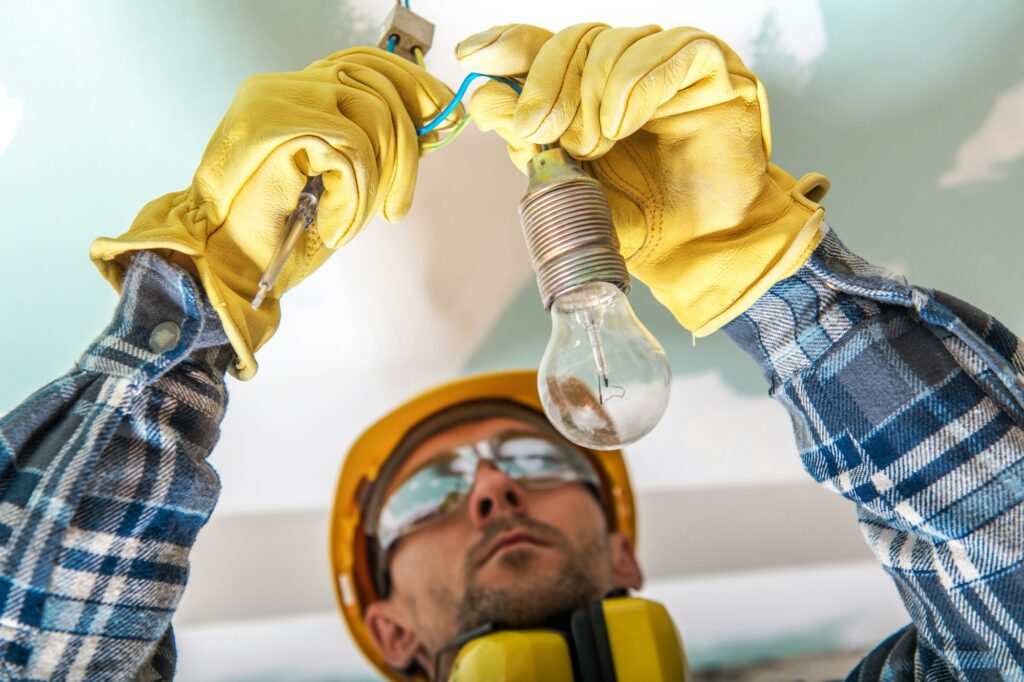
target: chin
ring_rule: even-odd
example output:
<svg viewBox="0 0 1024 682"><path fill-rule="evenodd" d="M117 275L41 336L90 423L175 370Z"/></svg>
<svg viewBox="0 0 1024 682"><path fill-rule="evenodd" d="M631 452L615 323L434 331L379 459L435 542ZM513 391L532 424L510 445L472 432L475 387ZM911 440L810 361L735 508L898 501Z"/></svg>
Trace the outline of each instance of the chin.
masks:
<svg viewBox="0 0 1024 682"><path fill-rule="evenodd" d="M500 622L513 627L539 626L553 616L584 607L590 600L599 597L603 592L578 563L551 548L539 547L515 547L506 550L492 558L479 571L468 587L460 605L457 620L461 633L489 622Z"/></svg>

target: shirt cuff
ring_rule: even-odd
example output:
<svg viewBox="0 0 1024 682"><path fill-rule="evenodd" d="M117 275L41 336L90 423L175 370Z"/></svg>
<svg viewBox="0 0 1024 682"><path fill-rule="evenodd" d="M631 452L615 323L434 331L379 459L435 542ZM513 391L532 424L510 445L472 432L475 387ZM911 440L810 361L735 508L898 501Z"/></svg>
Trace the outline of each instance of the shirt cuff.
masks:
<svg viewBox="0 0 1024 682"><path fill-rule="evenodd" d="M914 292L905 280L870 264L849 251L830 229L806 264L793 275L777 283L742 315L723 327L726 334L759 363L774 392L775 388L817 361L856 326L869 318L882 314L888 304L914 309Z"/></svg>
<svg viewBox="0 0 1024 682"><path fill-rule="evenodd" d="M221 377L235 357L218 318L201 287L187 272L152 252L142 251L136 254L123 282L120 301L110 325L89 347L76 364L79 369L125 378L136 384L150 384L174 368L183 364L197 365Z"/></svg>

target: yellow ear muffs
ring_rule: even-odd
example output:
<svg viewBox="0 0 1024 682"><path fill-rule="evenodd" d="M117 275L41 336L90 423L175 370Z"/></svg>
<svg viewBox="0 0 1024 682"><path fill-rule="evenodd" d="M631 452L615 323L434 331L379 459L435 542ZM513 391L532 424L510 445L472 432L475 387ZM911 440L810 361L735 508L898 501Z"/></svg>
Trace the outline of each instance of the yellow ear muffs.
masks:
<svg viewBox="0 0 1024 682"><path fill-rule="evenodd" d="M448 682L685 682L689 670L681 639L667 610L659 603L636 597L615 596L593 602L586 608L573 612L567 633L558 629L496 630L490 625L480 629L480 637L473 632L466 634L468 641L462 646L450 670Z"/></svg>
<svg viewBox="0 0 1024 682"><path fill-rule="evenodd" d="M569 648L565 639L557 630L507 630L497 632L472 640L461 649L449 673L449 682L574 682Z"/></svg>
<svg viewBox="0 0 1024 682"><path fill-rule="evenodd" d="M601 603L607 640L617 682L684 682L688 673L688 666L681 638L668 612L662 604L637 597L606 598Z"/></svg>

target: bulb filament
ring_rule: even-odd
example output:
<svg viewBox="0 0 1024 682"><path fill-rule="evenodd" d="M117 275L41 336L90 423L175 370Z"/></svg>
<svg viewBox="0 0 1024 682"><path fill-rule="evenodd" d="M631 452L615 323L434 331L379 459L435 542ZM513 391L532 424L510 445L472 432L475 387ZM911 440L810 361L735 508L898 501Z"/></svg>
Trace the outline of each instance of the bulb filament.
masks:
<svg viewBox="0 0 1024 682"><path fill-rule="evenodd" d="M597 392L599 404L604 405L607 401L625 396L625 390L620 386L611 384L609 377L603 345L599 331L600 323L594 319L592 312L588 310L585 314L585 326L593 355L597 373Z"/></svg>

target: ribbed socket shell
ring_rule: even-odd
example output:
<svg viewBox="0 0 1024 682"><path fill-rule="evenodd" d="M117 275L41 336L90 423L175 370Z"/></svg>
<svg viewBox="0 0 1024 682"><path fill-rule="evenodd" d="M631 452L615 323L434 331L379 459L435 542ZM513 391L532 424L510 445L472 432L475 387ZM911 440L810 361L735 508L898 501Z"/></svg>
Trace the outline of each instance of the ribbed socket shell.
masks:
<svg viewBox="0 0 1024 682"><path fill-rule="evenodd" d="M587 283L602 281L611 283L627 294L630 287L630 279L619 246L606 196L598 181L584 174L575 160L559 148L542 152L532 159L529 166L530 188L520 204L520 216L528 249L537 278L538 287L545 310L549 310L557 297L564 292Z"/></svg>

